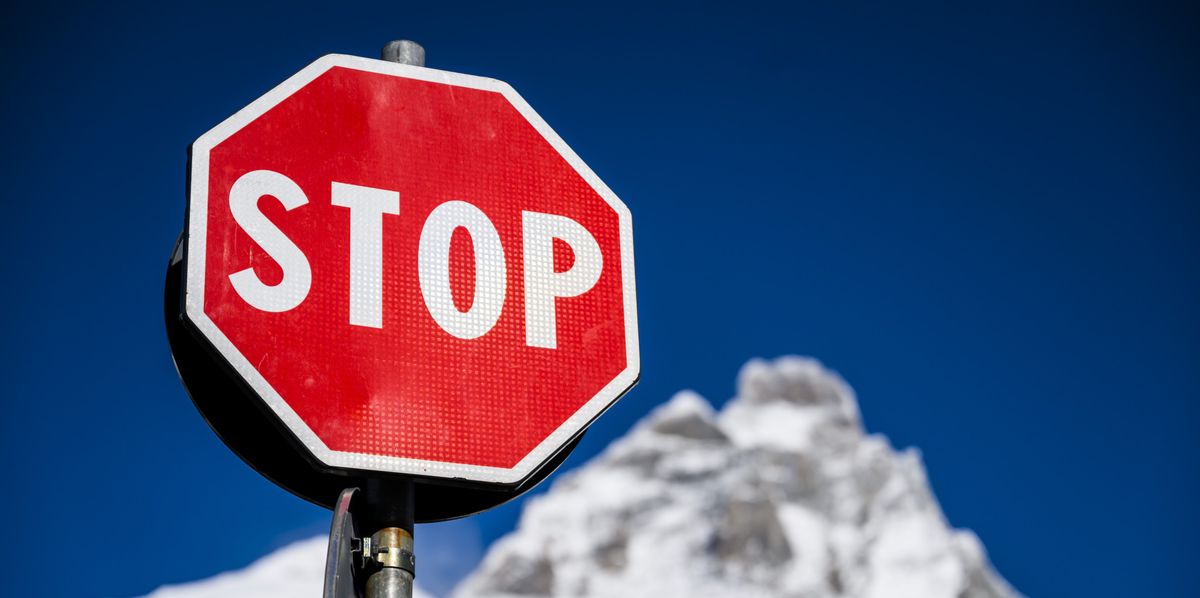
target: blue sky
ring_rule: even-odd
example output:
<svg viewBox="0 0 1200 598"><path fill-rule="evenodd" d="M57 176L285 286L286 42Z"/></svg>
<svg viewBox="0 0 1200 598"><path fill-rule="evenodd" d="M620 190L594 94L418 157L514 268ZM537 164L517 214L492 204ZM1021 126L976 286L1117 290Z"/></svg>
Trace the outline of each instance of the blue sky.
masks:
<svg viewBox="0 0 1200 598"><path fill-rule="evenodd" d="M754 3L440 4L207 3L133 4L6 6L0 24L3 70L1 167L6 184L0 252L4 415L0 420L8 526L1 594L122 596L244 565L274 547L325 530L329 515L264 481L222 446L194 410L175 376L163 330L160 300L166 258L183 220L186 147L194 138L322 53L373 55L390 39L407 36L425 44L432 67L499 78L511 82L633 210L635 224L644 381L591 430L566 466L577 466L677 389L693 388L718 403L730 397L737 368L753 355L814 354L856 387L868 429L923 452L935 490L951 523L976 530L1001 573L1030 596L1194 596L1200 583L1192 558L1198 529L1200 326L1197 227L1200 223L1200 16L1197 9L1155 4L904 5L868 2L793 3L785 7ZM516 521L519 502L463 522L417 530L430 553L457 546L474 555Z"/></svg>

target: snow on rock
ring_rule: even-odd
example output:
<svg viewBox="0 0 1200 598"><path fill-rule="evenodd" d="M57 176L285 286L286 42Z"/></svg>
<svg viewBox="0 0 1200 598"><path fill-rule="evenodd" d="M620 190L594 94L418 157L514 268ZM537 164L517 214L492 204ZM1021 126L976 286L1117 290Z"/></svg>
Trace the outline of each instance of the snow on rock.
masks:
<svg viewBox="0 0 1200 598"><path fill-rule="evenodd" d="M919 455L915 450L894 451L883 436L864 434L853 391L836 375L809 358L787 357L771 362L756 360L745 365L738 379L738 394L719 414L697 394L683 391L661 406L589 464L560 478L547 494L528 502L517 530L494 545L479 568L460 585L455 598L557 596L642 598L755 596L889 598L1007 598L1019 595L992 570L975 535L949 528L929 487Z"/></svg>
<svg viewBox="0 0 1200 598"><path fill-rule="evenodd" d="M328 540L322 536L299 541L278 550L256 561L244 569L223 573L207 579L182 584L163 586L151 593L148 598L319 598L322 594L324 569ZM419 587L414 590L414 598L430 598Z"/></svg>
<svg viewBox="0 0 1200 598"><path fill-rule="evenodd" d="M932 493L916 450L895 451L883 436L865 434L852 389L839 377L809 358L789 357L771 361L751 360L739 374L737 395L718 414L704 398L685 390L658 408L592 462L560 478L546 495L529 500L517 530L494 545L478 569L459 586L454 598L580 596L627 598L721 597L854 598L1015 598L1019 595L992 570L980 541L971 532L950 529ZM327 540L321 536L284 547L243 569L196 582L159 588L150 598L271 598L320 596Z"/></svg>

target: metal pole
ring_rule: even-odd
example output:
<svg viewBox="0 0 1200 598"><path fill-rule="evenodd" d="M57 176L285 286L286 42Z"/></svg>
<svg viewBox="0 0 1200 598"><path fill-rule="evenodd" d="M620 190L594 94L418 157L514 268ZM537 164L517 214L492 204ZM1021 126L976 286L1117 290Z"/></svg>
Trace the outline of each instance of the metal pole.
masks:
<svg viewBox="0 0 1200 598"><path fill-rule="evenodd" d="M369 576L366 583L366 598L411 598L413 593L414 575L412 571L413 549L413 537L408 531L395 527L389 527L376 532L371 539L371 547L381 568Z"/></svg>
<svg viewBox="0 0 1200 598"><path fill-rule="evenodd" d="M364 533L361 539L361 563L368 575L364 585L359 587L364 590L365 598L412 598L415 573L415 563L413 535L414 523L414 486L411 480L400 478L381 479L373 478L367 480L362 492L361 512L349 512L353 520L353 528L363 532L374 530L369 537ZM410 40L397 40L389 43L381 50L382 60L416 66L425 66L425 49L420 45ZM326 584L328 597L331 588L341 587L327 579ZM347 491L344 495L347 508L354 491ZM339 520L335 514L335 527Z"/></svg>
<svg viewBox="0 0 1200 598"><path fill-rule="evenodd" d="M365 564L371 568L365 584L365 598L411 598L415 574L415 562L413 538L414 518L414 486L411 480L401 479L368 479L363 496L363 529L376 531L362 540L362 552Z"/></svg>

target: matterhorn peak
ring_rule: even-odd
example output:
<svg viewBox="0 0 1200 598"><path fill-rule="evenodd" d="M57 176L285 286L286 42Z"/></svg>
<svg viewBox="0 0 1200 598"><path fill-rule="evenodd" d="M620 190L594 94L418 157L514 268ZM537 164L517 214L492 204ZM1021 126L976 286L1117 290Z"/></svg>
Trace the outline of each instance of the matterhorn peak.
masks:
<svg viewBox="0 0 1200 598"><path fill-rule="evenodd" d="M780 596L880 598L1007 598L1019 595L991 570L980 542L971 532L950 529L931 491L917 450L895 451L884 437L864 433L854 393L844 380L811 358L785 357L773 361L753 360L741 368L737 395L719 412L695 392L682 391L650 414L593 461L561 477L545 495L529 500L517 529L492 547L479 568L459 588L455 596L610 596L624 598L690 596Z"/></svg>
<svg viewBox="0 0 1200 598"><path fill-rule="evenodd" d="M741 368L736 395L719 411L695 392L682 391L657 408L592 461L559 477L546 494L528 500L517 529L494 544L476 571L459 585L454 598L494 597L731 598L1017 598L1019 594L994 572L976 535L950 527L932 493L917 449L894 450L885 437L864 432L853 391L840 377L811 358L785 357L771 361L753 360ZM160 589L154 597L316 596L324 553L323 537L285 548L242 571L191 584Z"/></svg>

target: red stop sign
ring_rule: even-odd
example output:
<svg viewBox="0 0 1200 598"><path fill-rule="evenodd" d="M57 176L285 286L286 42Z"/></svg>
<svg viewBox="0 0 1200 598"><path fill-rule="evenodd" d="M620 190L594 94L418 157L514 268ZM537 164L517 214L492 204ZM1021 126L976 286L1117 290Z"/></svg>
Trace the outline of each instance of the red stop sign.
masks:
<svg viewBox="0 0 1200 598"><path fill-rule="evenodd" d="M319 59L198 139L192 148L185 272L185 316L313 455L329 467L507 484L523 481L633 385L640 374L630 216L627 208L509 85L496 80L334 54Z"/></svg>

